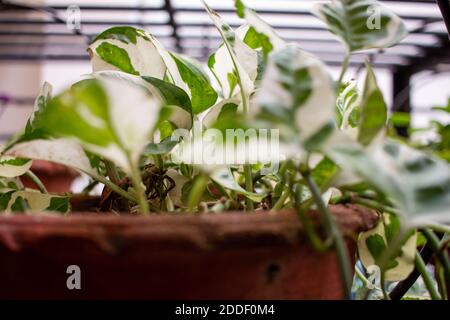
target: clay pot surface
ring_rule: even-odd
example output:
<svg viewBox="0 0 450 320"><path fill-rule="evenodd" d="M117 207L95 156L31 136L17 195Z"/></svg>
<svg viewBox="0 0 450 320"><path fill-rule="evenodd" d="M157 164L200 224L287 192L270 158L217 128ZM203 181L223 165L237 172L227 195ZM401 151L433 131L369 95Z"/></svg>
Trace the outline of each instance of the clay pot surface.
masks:
<svg viewBox="0 0 450 320"><path fill-rule="evenodd" d="M72 214L68 216L32 215L0 216L0 298L51 299L341 299L343 295L336 257L333 251L322 254L316 252L308 244L297 216L292 210L274 213L265 212L253 213L231 213L196 215L180 215L164 214L145 217L135 216L115 216L111 214ZM351 257L355 256L356 239L357 233L374 227L378 218L376 213L353 205L336 205L330 207L345 234ZM69 290L66 285L68 275L65 270L71 265L78 265L81 270L81 290ZM317 212L310 212L315 220L318 216Z"/></svg>

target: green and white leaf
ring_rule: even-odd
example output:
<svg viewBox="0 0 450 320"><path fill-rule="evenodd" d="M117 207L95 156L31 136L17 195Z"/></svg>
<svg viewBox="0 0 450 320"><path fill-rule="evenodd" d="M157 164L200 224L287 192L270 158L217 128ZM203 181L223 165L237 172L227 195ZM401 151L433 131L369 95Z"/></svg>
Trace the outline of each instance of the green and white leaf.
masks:
<svg viewBox="0 0 450 320"><path fill-rule="evenodd" d="M253 10L245 6L241 0L236 0L235 5L237 10L238 16L246 20L249 27L244 38L244 42L254 49L259 48L263 51L266 56L273 50L276 51L284 47L286 43L276 32L273 28L269 25Z"/></svg>
<svg viewBox="0 0 450 320"><path fill-rule="evenodd" d="M334 122L336 97L334 83L329 75L325 66L319 59L312 55L303 51L294 45L288 45L282 49L272 54L269 58L267 69L262 80L262 84L256 95L256 104L259 108L256 116L272 123L272 127L280 129L280 138L295 145L313 146L313 144L322 142L329 134Z"/></svg>
<svg viewBox="0 0 450 320"><path fill-rule="evenodd" d="M166 72L166 66L161 56L158 48L159 44L155 38L146 31L127 26L119 26L110 28L98 35L89 47L88 50L91 56L91 62L94 72L106 70L118 70L135 75L150 76L163 79Z"/></svg>
<svg viewBox="0 0 450 320"><path fill-rule="evenodd" d="M42 116L42 126L55 137L69 138L74 140L87 150L91 152L105 157L124 169L129 174L132 166L137 166L141 154L148 142L158 120L160 108L160 103L149 91L142 87L124 80L109 78L101 79L89 79L78 82L70 88L50 101Z"/></svg>
<svg viewBox="0 0 450 320"><path fill-rule="evenodd" d="M348 51L351 52L374 48L384 48L392 46L398 43L408 34L406 26L399 16L376 0L334 0L331 2L316 4L312 9L312 13L324 22L332 33L339 37L347 47Z"/></svg>
<svg viewBox="0 0 450 320"><path fill-rule="evenodd" d="M232 57L226 44L222 44L216 52L210 57L208 65L212 73L214 74L222 89L222 94L224 98L230 98L238 94L240 90L238 76ZM235 30L234 39L230 41L235 55L235 61L239 62L239 67L246 76L247 79L254 83L258 74L258 67L259 63L258 58L258 53L243 42L250 28L247 24ZM250 93L255 87L249 85L247 89Z"/></svg>
<svg viewBox="0 0 450 320"><path fill-rule="evenodd" d="M22 175L26 173L31 167L32 161L29 159L19 157L15 157L8 155L0 156L0 177L11 178L17 177Z"/></svg>
<svg viewBox="0 0 450 320"><path fill-rule="evenodd" d="M89 159L85 152L79 144L73 140L60 138L62 139L36 140L19 143L6 152L7 154L15 157L19 157L36 160L44 160L64 165L93 176L95 175L95 170L91 166Z"/></svg>
<svg viewBox="0 0 450 320"><path fill-rule="evenodd" d="M186 57L172 53L167 53L162 56L168 68L168 72L173 83L188 93L192 103L192 110L194 114L198 114L206 110L214 104L218 98L218 94L212 86L206 73L202 70L202 66L191 58Z"/></svg>
<svg viewBox="0 0 450 320"><path fill-rule="evenodd" d="M339 145L327 151L329 155L338 165L353 171L374 188L387 197L390 202L400 211L409 227L424 225L428 223L450 223L450 168L449 164L426 153L411 148L399 142L388 140L374 145L367 149L353 145Z"/></svg>
<svg viewBox="0 0 450 320"><path fill-rule="evenodd" d="M192 127L193 118L191 101L187 93L180 88L166 81L152 77L144 76L141 77L128 74L118 71L103 71L101 72L93 73L92 77L97 79L108 78L116 78L116 79L140 86L150 91L155 98L160 101L161 105L165 107L164 112L161 116L165 118L159 121L170 120L179 128L184 128L188 129Z"/></svg>
<svg viewBox="0 0 450 320"><path fill-rule="evenodd" d="M240 105L239 99L234 98L230 99L223 99L209 110L202 120L203 125L207 128L212 127L216 123L226 118L232 117L234 115L238 112Z"/></svg>
<svg viewBox="0 0 450 320"><path fill-rule="evenodd" d="M7 150L16 144L21 142L28 141L36 139L42 139L48 137L44 130L36 125L37 122L39 122L39 118L41 114L50 100L52 93L52 86L48 82L44 82L44 83L36 99L35 100L32 112L27 122L26 126L24 130L18 134L14 136L9 140L3 150Z"/></svg>
<svg viewBox="0 0 450 320"><path fill-rule="evenodd" d="M66 196L59 196L40 193L39 191L28 189L16 191L8 189L10 190L0 190L0 211L8 213L17 212L28 212L36 213L49 211L67 213L70 209L70 197Z"/></svg>
<svg viewBox="0 0 450 320"><path fill-rule="evenodd" d="M364 84L363 94L359 103L360 107L360 114L359 125L358 140L361 144L366 145L370 144L374 138L378 136L386 126L387 116L387 108L382 93L377 84L375 76L372 69L368 63L367 66L367 72Z"/></svg>
<svg viewBox="0 0 450 320"><path fill-rule="evenodd" d="M219 54L219 56L215 55L215 62L212 66L213 70L217 66L215 70L216 75L220 80L221 85L222 85L225 97L231 97L232 92L227 92L228 76L230 74L236 77L244 109L248 108L250 96L254 89L254 83L252 79L256 79L258 66L258 58L256 52L243 43L228 24L226 24L218 14L218 13L211 9L204 0L202 0L208 14L222 37L227 52L223 53L223 60L230 62L232 67L230 73L230 63L219 65L217 61L222 59L222 53ZM224 68L224 70L218 70L217 67ZM225 80L222 79L226 76Z"/></svg>
<svg viewBox="0 0 450 320"><path fill-rule="evenodd" d="M226 168L222 168L214 171L211 175L211 179L223 187L227 189L235 191L238 193L243 195L252 200L256 202L259 202L267 195L248 192L237 183L230 169Z"/></svg>
<svg viewBox="0 0 450 320"><path fill-rule="evenodd" d="M400 220L393 215L389 214L383 214L377 226L371 230L360 234L358 240L358 253L361 261L366 268L368 268L373 265L378 265L379 261L392 241L394 237L398 234L400 226ZM415 257L417 237L417 233L415 231L402 246L400 252L400 254L388 262L388 269L385 274L386 280L391 281L400 281L404 279L413 271L415 264Z"/></svg>
<svg viewBox="0 0 450 320"><path fill-rule="evenodd" d="M360 94L358 90L356 81L352 80L347 83L343 84L339 93L336 101L337 117L337 121L338 127L342 130L353 128L357 127L359 122L359 115L360 111L359 106L359 100Z"/></svg>

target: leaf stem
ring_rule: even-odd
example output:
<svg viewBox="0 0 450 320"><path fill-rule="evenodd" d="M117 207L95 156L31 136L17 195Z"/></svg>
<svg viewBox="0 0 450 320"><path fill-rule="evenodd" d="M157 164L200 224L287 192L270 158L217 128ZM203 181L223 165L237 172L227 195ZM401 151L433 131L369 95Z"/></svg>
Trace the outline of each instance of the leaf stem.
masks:
<svg viewBox="0 0 450 320"><path fill-rule="evenodd" d="M275 211L281 209L288 198L290 194L290 192L289 188L286 188L283 192L279 199L278 200L272 208L271 211Z"/></svg>
<svg viewBox="0 0 450 320"><path fill-rule="evenodd" d="M426 269L426 266L420 254L416 251L415 256L415 264L423 279L426 287L429 293L431 298L434 300L441 300L441 298L434 285L430 275Z"/></svg>
<svg viewBox="0 0 450 320"><path fill-rule="evenodd" d="M133 165L133 164L130 158L129 162L131 169L131 177L135 191L137 196L137 200L142 214L144 215L148 215L149 213L149 206L145 192L145 186L143 189L141 176L139 170L137 166Z"/></svg>
<svg viewBox="0 0 450 320"><path fill-rule="evenodd" d="M120 183L120 179L117 168L116 167L111 161L105 159L104 162L107 174L110 179L114 184L119 185Z"/></svg>
<svg viewBox="0 0 450 320"><path fill-rule="evenodd" d="M301 200L301 195L302 191L299 185L295 190L294 200L295 208L308 238L311 244L315 250L322 253L328 250L329 246L323 241L317 233L314 227L309 218L305 213L306 210L309 209L309 204L306 209L302 207Z"/></svg>
<svg viewBox="0 0 450 320"><path fill-rule="evenodd" d="M344 58L343 64L342 65L340 74L338 79L338 83L339 85L341 84L347 70L349 66L350 54L351 53L347 52Z"/></svg>
<svg viewBox="0 0 450 320"><path fill-rule="evenodd" d="M34 174L31 170L29 170L24 174L37 186L41 193L47 194L49 193L46 188L45 186L39 178L39 177Z"/></svg>
<svg viewBox="0 0 450 320"><path fill-rule="evenodd" d="M204 192L207 186L208 181L208 177L206 174L202 173L200 174L199 174L195 180L189 195L188 204L189 212L192 213L194 212L194 208L197 207Z"/></svg>
<svg viewBox="0 0 450 320"><path fill-rule="evenodd" d="M427 241L430 245L432 249L441 263L444 269L447 286L450 286L450 259L448 253L444 248L444 251L441 247L440 241L436 234L432 231L428 229L423 229L421 230Z"/></svg>
<svg viewBox="0 0 450 320"><path fill-rule="evenodd" d="M323 201L319 188L312 178L309 170L302 170L302 174L311 192L318 209L327 232L334 240L334 246L336 250L341 276L342 283L347 299L351 299L351 290L353 279L351 269L349 256L343 236L340 230L337 226L333 216L331 214Z"/></svg>
<svg viewBox="0 0 450 320"><path fill-rule="evenodd" d="M244 171L245 183L246 191L250 193L253 193L253 183L252 172L252 168L250 164L245 164L244 167ZM253 201L247 197L246 198L246 211L253 211L254 209Z"/></svg>
<svg viewBox="0 0 450 320"><path fill-rule="evenodd" d="M132 195L115 184L111 181L102 176L98 175L92 175L92 178L107 186L110 189L120 195L126 199L135 203L137 203L137 200Z"/></svg>
<svg viewBox="0 0 450 320"><path fill-rule="evenodd" d="M381 204L376 201L368 199L357 197L351 197L350 201L353 203L362 205L376 210L381 212L390 213L397 215L400 215L399 211L394 208Z"/></svg>

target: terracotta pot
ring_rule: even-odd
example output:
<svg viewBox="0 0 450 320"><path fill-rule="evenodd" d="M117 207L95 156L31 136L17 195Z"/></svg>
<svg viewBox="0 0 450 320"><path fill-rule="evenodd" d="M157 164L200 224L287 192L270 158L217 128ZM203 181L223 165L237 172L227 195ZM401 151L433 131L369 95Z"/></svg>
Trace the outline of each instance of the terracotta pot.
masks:
<svg viewBox="0 0 450 320"><path fill-rule="evenodd" d="M308 245L297 217L292 211L274 213L229 213L192 216L168 215L153 215L148 217L83 214L75 214L68 216L29 216L21 215L0 217L0 298L115 299L338 299L343 297L336 257L332 251L324 254L317 253ZM355 206L338 205L330 207L346 236L350 254L354 258L356 233L373 227L378 219L374 212ZM81 290L68 290L66 286L67 277L66 270L69 265L78 265L81 270ZM317 212L312 212L312 217L317 220Z"/></svg>
<svg viewBox="0 0 450 320"><path fill-rule="evenodd" d="M46 187L49 192L63 194L61 193L69 192L74 179L78 176L77 172L67 167L62 165L39 160L34 160L31 170L36 174ZM28 178L24 176L22 180L25 187L37 189L37 186Z"/></svg>

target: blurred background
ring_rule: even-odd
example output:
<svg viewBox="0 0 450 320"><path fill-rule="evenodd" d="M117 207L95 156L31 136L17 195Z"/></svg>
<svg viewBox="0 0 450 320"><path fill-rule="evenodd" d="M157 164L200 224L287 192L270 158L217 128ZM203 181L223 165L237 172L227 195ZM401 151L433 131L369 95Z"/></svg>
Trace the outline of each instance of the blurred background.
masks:
<svg viewBox="0 0 450 320"><path fill-rule="evenodd" d="M33 102L43 82L47 81L53 84L55 94L77 80L83 75L91 72L86 48L91 38L111 25L130 25L142 28L153 34L169 49L205 61L210 53L220 45L220 38L203 9L200 0L86 0L82 1L52 0L0 0L0 143L22 128L30 114ZM391 111L410 113L412 126L418 128L427 126L434 118L443 123L450 123L449 113L435 111L433 107L449 105L450 92L450 45L443 18L435 0L396 1L380 1L392 9L406 21L410 34L399 46L382 51L368 51L352 57L349 78L362 76L364 59L369 58L377 70L378 80ZM302 48L319 56L331 67L332 72L337 73L343 58L344 46L326 30L323 24L309 13L312 6L319 1L305 0L245 0L246 4L254 9L286 39L299 43ZM235 13L232 0L209 0L210 5L217 10L232 27L236 27L242 23ZM399 128L401 134L407 134L406 128Z"/></svg>

